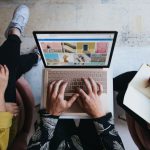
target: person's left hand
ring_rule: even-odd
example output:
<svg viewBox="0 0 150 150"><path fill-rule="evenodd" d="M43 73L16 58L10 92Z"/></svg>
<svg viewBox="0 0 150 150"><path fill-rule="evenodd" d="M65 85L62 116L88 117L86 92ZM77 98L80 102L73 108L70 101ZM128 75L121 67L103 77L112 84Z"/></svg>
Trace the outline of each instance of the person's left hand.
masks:
<svg viewBox="0 0 150 150"><path fill-rule="evenodd" d="M1 96L4 95L5 91L7 87L9 74L9 71L6 65L2 66L4 65L0 65L0 91L1 93L0 94Z"/></svg>
<svg viewBox="0 0 150 150"><path fill-rule="evenodd" d="M98 118L103 116L106 115L106 111L102 104L103 104L101 97L101 96L103 89L102 85L100 83L96 83L96 81L94 79L90 78L83 78L83 80L87 89L87 91L82 90L84 89L78 88L77 87L78 94L79 92L80 99L77 100L79 101L77 101L82 109L83 109L83 111L93 118Z"/></svg>
<svg viewBox="0 0 150 150"><path fill-rule="evenodd" d="M147 81L145 88L146 88L150 87L150 77Z"/></svg>
<svg viewBox="0 0 150 150"><path fill-rule="evenodd" d="M58 80L60 81L54 81L49 85L48 90L46 108L46 110L50 115L59 116L66 110L72 106L72 105L77 99L79 95L80 94L75 94L68 100L64 100L64 96L65 90L67 86L68 83L67 82L63 82L63 80Z"/></svg>

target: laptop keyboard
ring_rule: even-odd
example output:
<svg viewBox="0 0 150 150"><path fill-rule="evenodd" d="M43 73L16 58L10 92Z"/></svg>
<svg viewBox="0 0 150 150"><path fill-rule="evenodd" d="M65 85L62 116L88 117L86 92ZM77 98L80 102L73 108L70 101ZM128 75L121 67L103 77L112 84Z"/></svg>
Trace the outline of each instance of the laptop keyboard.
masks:
<svg viewBox="0 0 150 150"><path fill-rule="evenodd" d="M63 80L68 82L68 85L65 92L68 93L73 93L75 92L77 87L81 88L86 91L87 90L84 82L81 78L82 77L86 78L91 77L97 82L102 84L103 88L103 93L107 93L107 72L105 71L97 71L95 70L91 72L90 70L84 70L86 71L80 70L70 70L66 71L68 70L63 71L55 70L52 70L48 71L48 81L49 83L55 80Z"/></svg>

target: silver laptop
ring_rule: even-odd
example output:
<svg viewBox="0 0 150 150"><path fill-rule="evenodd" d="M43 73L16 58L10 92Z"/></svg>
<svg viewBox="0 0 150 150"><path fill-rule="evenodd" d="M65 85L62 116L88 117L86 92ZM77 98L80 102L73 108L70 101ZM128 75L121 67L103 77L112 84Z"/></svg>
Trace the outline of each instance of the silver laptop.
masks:
<svg viewBox="0 0 150 150"><path fill-rule="evenodd" d="M109 98L109 86L110 86L108 81L109 77L109 68L116 40L117 35L117 31L76 31L78 32L72 31L34 31L33 34L43 61L44 66L43 77L43 98L41 102L41 107L45 107L46 103L47 93L47 88L49 83L55 80L63 79L64 81L68 81L68 85L66 89L65 94L66 99L71 96L75 91L76 87L82 88L86 91L86 87L81 79L82 77L86 78L91 77L97 82L100 82L103 86L103 92L100 98L104 99L104 107L107 107L107 103L106 103ZM70 109L63 113L61 117L64 118L88 118L89 116L83 112L79 105L75 102Z"/></svg>

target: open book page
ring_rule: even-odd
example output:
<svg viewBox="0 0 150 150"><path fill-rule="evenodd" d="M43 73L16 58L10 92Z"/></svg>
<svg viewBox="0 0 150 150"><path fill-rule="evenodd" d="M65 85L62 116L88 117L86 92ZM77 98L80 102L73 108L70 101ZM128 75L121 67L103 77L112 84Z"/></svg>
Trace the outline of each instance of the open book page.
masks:
<svg viewBox="0 0 150 150"><path fill-rule="evenodd" d="M147 88L148 82L149 77L150 79L150 67L145 64L143 65L142 66L138 72L130 83L129 85L132 86L142 93L150 99L150 86L148 87Z"/></svg>
<svg viewBox="0 0 150 150"><path fill-rule="evenodd" d="M146 121L150 123L150 99L144 95L140 92L130 85L129 85L125 95L124 98L124 103L123 101L124 105L125 105L134 112Z"/></svg>

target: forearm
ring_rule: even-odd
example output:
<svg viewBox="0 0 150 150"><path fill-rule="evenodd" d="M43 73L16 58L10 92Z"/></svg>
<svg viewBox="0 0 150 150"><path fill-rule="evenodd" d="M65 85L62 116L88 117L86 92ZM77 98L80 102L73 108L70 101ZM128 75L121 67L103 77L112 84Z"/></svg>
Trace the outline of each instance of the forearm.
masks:
<svg viewBox="0 0 150 150"><path fill-rule="evenodd" d="M96 128L98 136L99 136L99 141L101 146L102 146L101 148L109 150L124 150L124 147L121 139L118 133L115 129L113 123L112 125L111 120L112 116L111 113L108 113L108 114L100 118L94 119L95 128Z"/></svg>
<svg viewBox="0 0 150 150"><path fill-rule="evenodd" d="M43 111L40 111L40 122L38 127L36 131L31 138L29 143L28 148L30 150L39 149L47 145L48 146L49 146L49 142L50 142L53 136L54 131L58 121L58 117L55 117L50 115L45 112L45 110L41 110Z"/></svg>

